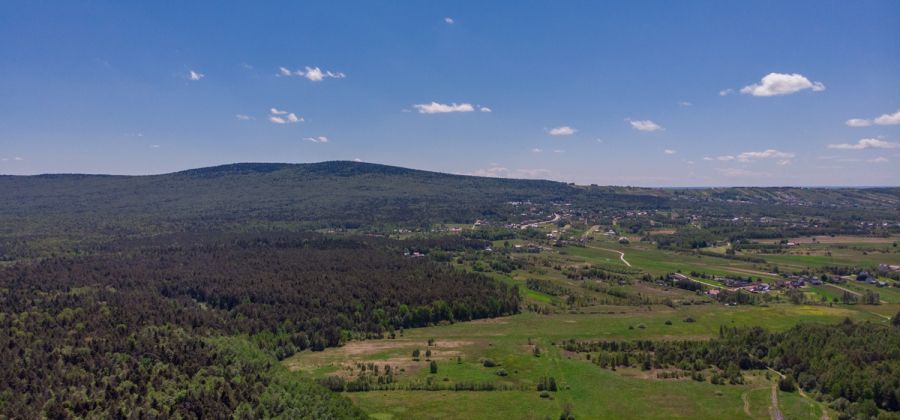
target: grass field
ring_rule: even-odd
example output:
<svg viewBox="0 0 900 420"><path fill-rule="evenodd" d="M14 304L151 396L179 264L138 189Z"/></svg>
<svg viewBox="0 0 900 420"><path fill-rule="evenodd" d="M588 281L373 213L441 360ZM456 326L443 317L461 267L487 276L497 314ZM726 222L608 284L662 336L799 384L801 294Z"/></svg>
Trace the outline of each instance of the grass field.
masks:
<svg viewBox="0 0 900 420"><path fill-rule="evenodd" d="M721 325L740 326L758 325L773 329L786 329L800 322L838 322L846 317L884 323L880 317L854 309L782 304L767 307L728 307L720 305L705 305L681 307L608 307L604 313L542 315L527 313L502 318L409 330L397 339L366 341L318 352L303 352L285 361L288 368L313 377L342 373L358 361L386 364L403 369L398 382L426 381L430 375L438 382L491 382L510 386L510 391L378 391L347 393L349 397L376 418L422 418L425 412L429 418L531 418L557 417L568 403L578 418L612 418L635 417L634 407L654 407L651 411L641 412L641 418L729 418L746 416L744 399L748 400L752 418L768 417L768 391L758 394L753 388L769 385L757 378L744 385L715 385L687 380L657 379L635 370L614 372L602 369L582 359L564 354L554 343L571 338L611 338L700 339L714 336ZM818 418L820 411L815 402L790 394L782 397L781 409L788 418ZM562 389L552 395L553 399L541 398L535 387L540 376L554 376ZM438 374L432 375L424 358L417 362L412 360L411 351L432 349L432 359L438 362ZM481 362L485 357L494 360L499 366L487 369ZM532 345L540 347L540 357L533 356ZM504 369L509 375L501 378L495 372ZM682 321L688 316L697 320L693 324ZM434 339L434 346L428 347L428 339Z"/></svg>
<svg viewBox="0 0 900 420"><path fill-rule="evenodd" d="M763 372L746 372L744 385L717 385L685 379L658 379L653 371L624 368L617 371L604 370L575 354L563 351L555 344L567 339L707 339L717 336L720 326L760 326L772 330L784 330L805 322L836 323L846 319L884 323L900 309L900 290L852 282L837 286L829 284L803 288L810 302L831 302L847 289L858 295L870 290L880 294L883 305L796 305L785 303L750 306L724 306L701 294L638 280L622 285L612 281L600 282L610 289L669 302L674 305L567 304L564 296L554 296L526 288L526 279L543 279L581 296L604 298L604 292L583 287L587 281L568 278L565 271L593 265L637 276L643 273L659 276L678 271L685 273L696 272L714 276L751 277L773 282L781 277L772 270L777 265L784 271L835 265L893 263L897 256L890 241L852 241L836 237L830 246L823 241L805 243L784 254L747 254L767 260L761 263L659 249L653 244L634 240L625 245L592 229L562 228L564 234L593 239L583 246L548 247L539 254L515 253L511 257L526 263L524 268L509 273L487 272L489 276L506 283L518 285L525 301L555 308L550 314L524 313L508 317L407 330L394 339L356 342L319 352L304 351L284 361L285 366L301 375L316 378L334 375L352 379L362 363L394 368L396 389L346 393L357 404L377 419L438 418L517 418L530 419L557 418L567 407L579 418L771 418L773 379ZM778 408L786 419L837 418L824 405L802 394L778 392ZM464 383L492 383L503 391L408 390L411 384L437 383L445 389ZM535 390L540 377L554 377L561 388L545 399ZM430 349L430 356L413 360L412 353L417 349L423 354ZM430 373L430 360L437 362L438 373ZM530 241L512 240L510 245L528 245ZM485 358L495 362L495 367L484 367ZM495 248L504 247L504 241L496 241Z"/></svg>

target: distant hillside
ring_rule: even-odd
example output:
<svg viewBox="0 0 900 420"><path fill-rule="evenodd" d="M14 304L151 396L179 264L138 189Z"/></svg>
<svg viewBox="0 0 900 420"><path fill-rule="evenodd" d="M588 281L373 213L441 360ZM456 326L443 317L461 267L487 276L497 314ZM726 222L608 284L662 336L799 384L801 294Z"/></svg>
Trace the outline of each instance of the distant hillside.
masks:
<svg viewBox="0 0 900 420"><path fill-rule="evenodd" d="M689 208L714 205L738 211L749 204L821 211L862 209L896 214L900 206L900 188L860 189L786 188L727 188L682 190L617 187L577 186L553 181L506 179L454 175L366 163L337 161L307 164L241 163L149 176L76 175L0 176L0 236L70 232L82 232L99 234L203 229L273 227L291 228L346 227L381 225L425 226L435 222L471 222L478 218L498 219L516 216L515 209L507 202L570 203L588 211L622 208Z"/></svg>

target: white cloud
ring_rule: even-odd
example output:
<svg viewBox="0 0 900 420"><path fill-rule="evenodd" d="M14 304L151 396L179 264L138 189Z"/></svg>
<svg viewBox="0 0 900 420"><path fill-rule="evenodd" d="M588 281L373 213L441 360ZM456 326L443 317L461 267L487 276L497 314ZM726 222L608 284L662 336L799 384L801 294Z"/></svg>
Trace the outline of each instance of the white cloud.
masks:
<svg viewBox="0 0 900 420"><path fill-rule="evenodd" d="M254 118L248 115L242 114L236 114L235 117L239 120L246 121L254 119Z"/></svg>
<svg viewBox="0 0 900 420"><path fill-rule="evenodd" d="M707 156L702 158L704 159L702 160L707 161L711 161L716 160L716 159L712 157Z"/></svg>
<svg viewBox="0 0 900 420"><path fill-rule="evenodd" d="M438 103L433 101L429 104L416 104L412 105L419 113L424 114L452 113L455 112L470 112L474 111L474 107L469 103L463 103L459 104L455 103L447 104Z"/></svg>
<svg viewBox="0 0 900 420"><path fill-rule="evenodd" d="M353 161L356 162L364 162L359 158L354 158Z"/></svg>
<svg viewBox="0 0 900 420"><path fill-rule="evenodd" d="M315 143L328 143L329 139L325 136L318 136L314 137L308 137L304 138L304 140Z"/></svg>
<svg viewBox="0 0 900 420"><path fill-rule="evenodd" d="M775 73L769 73L761 79L760 83L758 83L746 86L740 90L741 93L748 94L759 97L764 97L784 95L795 93L804 90L809 89L816 92L825 90L825 86L820 82L812 82L803 75L796 73L791 74Z"/></svg>
<svg viewBox="0 0 900 420"><path fill-rule="evenodd" d="M270 108L270 112L269 121L276 124L291 124L305 121L302 117L298 117L295 113L284 110L280 110L274 107Z"/></svg>
<svg viewBox="0 0 900 420"><path fill-rule="evenodd" d="M561 149L556 149L552 151L555 153L560 154L565 153L565 150Z"/></svg>
<svg viewBox="0 0 900 420"><path fill-rule="evenodd" d="M604 143L604 140L600 138L597 138L596 141L598 143Z"/></svg>
<svg viewBox="0 0 900 420"><path fill-rule="evenodd" d="M453 18L449 17L445 17L444 20L444 22L451 25L455 23L455 20Z"/></svg>
<svg viewBox="0 0 900 420"><path fill-rule="evenodd" d="M190 69L189 74L189 79L192 81L198 81L205 77L205 74L200 73Z"/></svg>
<svg viewBox="0 0 900 420"><path fill-rule="evenodd" d="M499 166L493 166L491 167L477 170L469 174L474 176L497 177L506 177L509 173L509 169L505 167Z"/></svg>
<svg viewBox="0 0 900 420"><path fill-rule="evenodd" d="M734 161L746 163L759 159L779 159L778 164L783 165L790 163L790 159L796 156L792 153L779 151L774 149L768 149L763 151L756 151L744 152L737 155L724 155L713 158L709 157L704 157L703 160Z"/></svg>
<svg viewBox="0 0 900 420"><path fill-rule="evenodd" d="M872 125L873 123L879 125L895 125L900 124L900 110L899 110L892 114L884 114L871 120L858 118L853 118L846 121L845 124L851 127L864 127Z"/></svg>
<svg viewBox="0 0 900 420"><path fill-rule="evenodd" d="M552 172L546 169L517 169L513 170L496 164L490 167L476 170L467 174L469 175L489 177L510 178L545 178Z"/></svg>
<svg viewBox="0 0 900 420"><path fill-rule="evenodd" d="M156 144L151 144L149 147L153 149L157 149L160 148L160 145Z"/></svg>
<svg viewBox="0 0 900 420"><path fill-rule="evenodd" d="M866 162L875 163L886 163L890 161L887 158L883 157L875 157L877 158L870 159Z"/></svg>
<svg viewBox="0 0 900 420"><path fill-rule="evenodd" d="M724 89L719 91L719 96L726 96L731 94L734 93L734 90L730 88L726 89Z"/></svg>
<svg viewBox="0 0 900 420"><path fill-rule="evenodd" d="M537 148L533 148L531 151L534 153L542 153L543 151L543 149Z"/></svg>
<svg viewBox="0 0 900 420"><path fill-rule="evenodd" d="M830 144L826 147L830 149L853 150L860 150L873 148L880 149L887 149L900 148L900 143L894 143L878 139L866 138L864 139L860 139L857 143L851 144L843 143L845 144Z"/></svg>
<svg viewBox="0 0 900 420"><path fill-rule="evenodd" d="M13 160L17 161L21 161L25 160L21 157L17 156L13 158L15 159Z"/></svg>
<svg viewBox="0 0 900 420"><path fill-rule="evenodd" d="M276 76L291 77L303 77L314 82L320 82L327 78L342 79L347 76L341 72L324 71L317 67L313 67L305 66L305 70L298 70L292 71L285 67L279 67L279 72Z"/></svg>
<svg viewBox="0 0 900 420"><path fill-rule="evenodd" d="M548 133L552 136L568 136L572 135L578 131L578 130L572 127L568 126L559 126L561 127L556 127L549 130L548 129Z"/></svg>
<svg viewBox="0 0 900 420"><path fill-rule="evenodd" d="M650 120L634 120L626 119L634 129L641 131L650 132L664 130L661 126Z"/></svg>
<svg viewBox="0 0 900 420"><path fill-rule="evenodd" d="M693 105L691 102L685 101L681 101L677 104L680 106L685 107L689 107Z"/></svg>
<svg viewBox="0 0 900 420"><path fill-rule="evenodd" d="M899 110L892 114L884 114L874 119L874 123L880 125L895 125L900 124L900 110Z"/></svg>
<svg viewBox="0 0 900 420"><path fill-rule="evenodd" d="M756 172L741 168L716 168L716 171L721 175L727 177L766 177L770 176L768 173Z"/></svg>
<svg viewBox="0 0 900 420"><path fill-rule="evenodd" d="M869 126L873 123L870 120L857 118L853 118L848 120L844 123L848 126L853 127L864 127Z"/></svg>
<svg viewBox="0 0 900 420"><path fill-rule="evenodd" d="M667 155L672 155L678 153L674 150L670 149L666 149L662 152Z"/></svg>
<svg viewBox="0 0 900 420"><path fill-rule="evenodd" d="M481 106L479 109L480 112L488 113L492 112L492 109L488 107L484 106Z"/></svg>

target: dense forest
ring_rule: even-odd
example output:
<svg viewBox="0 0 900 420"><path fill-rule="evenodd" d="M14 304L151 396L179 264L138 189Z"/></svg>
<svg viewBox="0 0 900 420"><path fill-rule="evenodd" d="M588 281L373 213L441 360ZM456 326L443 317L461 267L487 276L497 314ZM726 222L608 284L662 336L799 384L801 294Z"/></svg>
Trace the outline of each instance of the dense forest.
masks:
<svg viewBox="0 0 900 420"><path fill-rule="evenodd" d="M719 384L728 383L742 383L742 370L771 368L786 376L781 385L786 391L798 386L842 412L877 416L879 408L897 415L900 410L900 313L890 325L846 321L839 325L800 324L784 332L770 332L758 327L745 329L721 327L719 337L708 341L691 341L685 340L591 341L569 340L559 344L569 351L589 354L589 359L602 368L639 367L645 370L656 369L676 369L676 373L666 372L674 378L678 371L697 380L705 380L703 371L714 367L711 382Z"/></svg>
<svg viewBox="0 0 900 420"><path fill-rule="evenodd" d="M148 232L217 229L243 230L261 228L292 229L330 227L347 228L381 226L429 226L435 223L470 223L477 219L506 220L520 218L520 212L511 202L568 203L586 213L596 214L613 209L678 209L731 218L742 215L771 216L786 214L860 220L860 215L895 217L900 201L900 188L842 189L812 188L752 188L662 189L573 185L549 181L491 178L453 175L359 162L324 162L311 164L279 164L257 163L236 164L151 176L70 175L0 176L0 215L0 237L55 234L60 236L78 234L81 241L100 235L143 234Z"/></svg>
<svg viewBox="0 0 900 420"><path fill-rule="evenodd" d="M442 243L389 241L375 238L330 239L315 234L225 235L176 235L144 241L125 241L87 256L52 258L0 267L0 416L53 417L77 416L128 417L135 415L205 417L234 412L248 418L295 414L320 418L353 416L359 413L343 399L319 392L325 389L279 375L277 360L300 350L336 346L352 338L386 336L403 328L497 316L518 311L519 291L478 274L468 273L425 258L404 257L402 249L412 246L422 249L441 248ZM445 244L449 248L475 246L471 242L456 239Z"/></svg>

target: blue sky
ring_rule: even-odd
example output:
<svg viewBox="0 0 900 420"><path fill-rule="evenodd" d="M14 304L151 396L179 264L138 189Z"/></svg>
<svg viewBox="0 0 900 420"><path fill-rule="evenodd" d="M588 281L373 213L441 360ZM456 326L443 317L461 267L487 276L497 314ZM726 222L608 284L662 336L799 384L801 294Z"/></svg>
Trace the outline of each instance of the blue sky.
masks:
<svg viewBox="0 0 900 420"><path fill-rule="evenodd" d="M152 174L232 162L309 162L352 159L454 173L551 179L581 183L654 186L766 185L900 185L900 1L721 2L717 1L539 2L535 1L481 2L55 2L11 0L0 5L0 174L69 173Z"/></svg>

